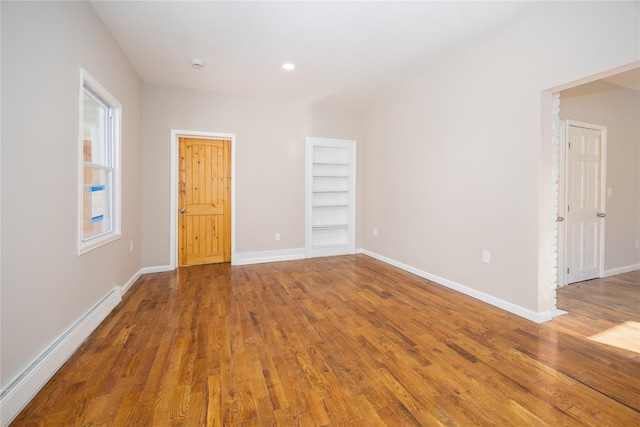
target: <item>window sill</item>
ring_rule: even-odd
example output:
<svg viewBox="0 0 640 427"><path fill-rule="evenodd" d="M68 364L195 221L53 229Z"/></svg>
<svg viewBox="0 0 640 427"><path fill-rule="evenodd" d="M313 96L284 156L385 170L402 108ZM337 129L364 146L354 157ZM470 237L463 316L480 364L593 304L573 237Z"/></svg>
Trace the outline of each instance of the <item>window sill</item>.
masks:
<svg viewBox="0 0 640 427"><path fill-rule="evenodd" d="M111 232L95 238L84 242L80 242L78 248L78 256L82 255L100 247L109 243L121 239L121 232Z"/></svg>

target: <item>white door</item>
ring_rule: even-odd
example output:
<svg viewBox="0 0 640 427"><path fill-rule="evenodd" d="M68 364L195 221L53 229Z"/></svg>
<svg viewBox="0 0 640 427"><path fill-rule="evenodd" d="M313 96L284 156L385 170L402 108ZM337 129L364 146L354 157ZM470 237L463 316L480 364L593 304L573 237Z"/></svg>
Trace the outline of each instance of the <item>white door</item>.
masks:
<svg viewBox="0 0 640 427"><path fill-rule="evenodd" d="M600 126L567 120L567 162L566 177L567 183L566 204L566 254L565 258L566 276L566 284L587 280L600 277L603 263L604 219L604 164L606 128Z"/></svg>

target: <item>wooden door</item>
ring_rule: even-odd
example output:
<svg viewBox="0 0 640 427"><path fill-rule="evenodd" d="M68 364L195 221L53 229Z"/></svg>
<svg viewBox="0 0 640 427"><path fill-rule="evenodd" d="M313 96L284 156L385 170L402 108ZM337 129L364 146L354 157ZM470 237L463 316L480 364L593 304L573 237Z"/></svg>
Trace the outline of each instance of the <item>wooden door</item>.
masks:
<svg viewBox="0 0 640 427"><path fill-rule="evenodd" d="M602 130L568 124L567 133L567 196L566 231L567 235L565 260L567 268L566 284L597 278L600 274L602 243L601 232L602 222L604 217L602 193L603 173L603 143Z"/></svg>
<svg viewBox="0 0 640 427"><path fill-rule="evenodd" d="M192 138L179 138L179 171L178 218L179 266L187 266L231 261L231 174L230 141Z"/></svg>

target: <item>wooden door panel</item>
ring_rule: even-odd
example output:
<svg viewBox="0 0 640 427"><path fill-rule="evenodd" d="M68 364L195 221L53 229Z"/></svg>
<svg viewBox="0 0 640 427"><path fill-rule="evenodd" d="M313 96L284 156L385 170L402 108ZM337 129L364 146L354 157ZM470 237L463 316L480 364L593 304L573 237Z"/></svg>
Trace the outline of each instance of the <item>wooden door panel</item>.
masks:
<svg viewBox="0 0 640 427"><path fill-rule="evenodd" d="M231 261L231 252L230 229L231 225L230 210L230 158L229 141L180 138L179 184L179 234L179 265L184 266Z"/></svg>
<svg viewBox="0 0 640 427"><path fill-rule="evenodd" d="M187 216L212 215L224 215L224 204L222 203L215 204L214 202L210 204L189 204L185 205L186 211Z"/></svg>

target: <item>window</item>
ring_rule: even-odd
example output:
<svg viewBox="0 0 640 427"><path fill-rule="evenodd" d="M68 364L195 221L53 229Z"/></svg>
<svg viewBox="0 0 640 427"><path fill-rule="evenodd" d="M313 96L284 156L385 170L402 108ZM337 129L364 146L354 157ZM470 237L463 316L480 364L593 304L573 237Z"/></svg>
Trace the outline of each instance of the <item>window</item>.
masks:
<svg viewBox="0 0 640 427"><path fill-rule="evenodd" d="M119 168L121 104L85 71L81 69L79 159L79 210L78 253L82 254L120 237L120 172Z"/></svg>

